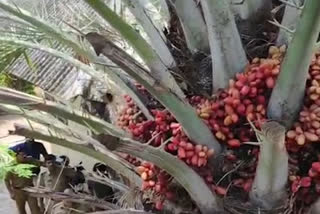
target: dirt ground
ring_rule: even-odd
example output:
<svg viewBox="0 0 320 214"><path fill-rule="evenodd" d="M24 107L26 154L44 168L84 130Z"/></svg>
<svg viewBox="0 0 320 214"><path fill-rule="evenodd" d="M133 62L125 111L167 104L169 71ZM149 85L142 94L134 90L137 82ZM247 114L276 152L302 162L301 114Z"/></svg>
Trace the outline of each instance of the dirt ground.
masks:
<svg viewBox="0 0 320 214"><path fill-rule="evenodd" d="M2 180L0 183L0 213L3 214L18 214L17 210L16 209L15 202L12 200L10 198L3 182Z"/></svg>

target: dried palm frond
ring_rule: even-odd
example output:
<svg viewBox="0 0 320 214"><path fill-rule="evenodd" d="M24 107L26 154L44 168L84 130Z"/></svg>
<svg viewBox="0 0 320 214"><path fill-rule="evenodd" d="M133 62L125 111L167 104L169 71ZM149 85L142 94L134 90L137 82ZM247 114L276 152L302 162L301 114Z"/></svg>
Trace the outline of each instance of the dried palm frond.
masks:
<svg viewBox="0 0 320 214"><path fill-rule="evenodd" d="M144 209L142 198L143 193L141 191L138 187L133 187L135 186L131 187L130 188L128 191L124 192L122 196L118 199L117 205L124 209L132 208L137 209Z"/></svg>

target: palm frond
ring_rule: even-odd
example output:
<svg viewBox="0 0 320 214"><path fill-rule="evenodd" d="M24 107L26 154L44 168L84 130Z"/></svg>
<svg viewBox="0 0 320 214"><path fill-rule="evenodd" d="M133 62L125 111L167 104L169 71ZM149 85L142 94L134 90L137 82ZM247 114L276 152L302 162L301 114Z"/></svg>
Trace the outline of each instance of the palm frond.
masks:
<svg viewBox="0 0 320 214"><path fill-rule="evenodd" d="M98 58L89 47L88 47L80 40L75 39L75 35L66 32L62 30L57 26L39 17L33 17L29 12L22 9L17 9L12 6L5 3L0 3L0 8L8 12L28 23L34 27L38 31L46 35L44 36L52 38L49 41L53 40L65 45L67 47L69 47L78 54L82 55L88 58L92 63L101 62L101 58ZM59 58L67 61L71 64L80 69L86 72L90 70L89 75L98 80L98 81L105 80L102 73L94 72L98 70L91 69L85 65L80 63L72 57L65 54L59 53L53 49L47 48L40 45L39 40L35 45L28 41L30 40L24 41L12 38L11 39L11 45L14 40L21 43L15 45L25 46L25 48L29 48L38 50L43 51L49 54ZM108 79L115 82L115 85L118 85L119 89L127 92L127 94L131 96L143 113L148 119L153 119L151 114L137 95L119 76L109 69L105 69L104 71L107 72ZM86 68L85 70L81 69L84 65Z"/></svg>
<svg viewBox="0 0 320 214"><path fill-rule="evenodd" d="M23 104L25 105L19 106L29 109L35 109L52 114L58 115L62 117L83 125L90 123L101 130L101 125L103 125L102 133L107 133L102 136L100 143L113 152L117 152L126 153L153 163L165 170L170 174L188 191L190 195L200 208L203 211L219 209L215 196L207 186L201 177L190 168L183 162L170 154L161 149L142 144L119 132L119 129L109 123L100 121L98 118L85 116L80 114L76 111L72 110L70 111L67 106L62 106L58 104L47 101L41 101L29 95L24 96L23 93L2 88L1 90L0 97L1 103L14 105ZM39 139L55 143L64 146L68 145L72 149L90 154L93 157L100 158L106 153L93 153L93 150L88 151L87 147L83 145L78 145L78 143L69 143L72 142L78 142L71 137L63 133L68 129L61 130L61 127L56 126L57 123L53 123L51 126L56 132L48 130L16 126L16 129L14 133ZM92 142L92 145L97 145L89 138L80 133L76 135L85 142ZM45 122L47 119L43 117L36 118ZM10 113L10 109L2 108L2 109ZM14 111L18 111L16 107ZM60 135L53 135L57 133ZM27 117L33 117L31 115Z"/></svg>
<svg viewBox="0 0 320 214"><path fill-rule="evenodd" d="M139 188L135 187L132 187L122 195L117 201L117 205L123 209L128 209L132 208L139 209L143 209L142 194L143 194Z"/></svg>
<svg viewBox="0 0 320 214"><path fill-rule="evenodd" d="M79 110L75 110L68 106L44 100L40 98L10 89L6 88L0 87L0 99L3 104L15 105L26 108L30 109L34 109L49 113L53 113L61 117L75 122L81 124L85 126L89 125L96 130L101 133L108 133L117 136L128 136L128 134L122 130L113 126L113 125L93 116L88 115Z"/></svg>
<svg viewBox="0 0 320 214"><path fill-rule="evenodd" d="M168 67L175 67L176 65L175 59L173 57L167 45L167 42L165 37L161 31L157 28L154 22L148 13L147 10L146 4L148 4L143 0L137 0L135 1L125 0L127 6L131 12L136 18L144 30L147 34L154 50L159 56L164 64Z"/></svg>
<svg viewBox="0 0 320 214"><path fill-rule="evenodd" d="M200 120L192 106L183 100L178 97L162 84L156 81L156 79L152 76L138 63L129 55L122 50L106 38L102 37L97 34L86 35L88 36L88 41L93 40L93 44L98 44L98 48L102 48L103 54L113 61L114 63L118 65L138 82L141 84L157 99L170 111L181 124L184 129L186 133L191 139L200 144L209 146L210 148L214 148L217 153L221 152L221 148L219 144L212 134L208 127ZM190 121L194 121L191 124Z"/></svg>
<svg viewBox="0 0 320 214"><path fill-rule="evenodd" d="M9 4L0 2L0 8L9 13L21 19L26 22L27 22L40 31L45 33L52 38L62 43L67 45L72 48L75 52L84 55L90 55L92 59L93 57L94 59L94 54L87 50L86 50L77 43L73 41L77 41L76 40L72 35L66 33L52 24L46 21L39 17L35 17L29 12L20 8L17 9L17 8Z"/></svg>
<svg viewBox="0 0 320 214"><path fill-rule="evenodd" d="M12 105L8 105L0 104L0 108L4 111L11 115L17 115L21 116L25 118L29 121L29 126L26 126L29 130L35 133L43 133L38 138L54 144L72 149L88 155L102 161L115 170L124 176L128 178L133 181L136 186L141 184L140 178L135 174L132 166L128 163L120 158L116 155L111 152L103 146L97 141L93 139L90 135L86 134L81 130L64 124L56 118L55 118L49 113L39 112L35 111L31 111L17 107ZM16 127L21 127L25 127L17 124ZM19 135L19 132L15 133ZM19 128L16 130L20 130Z"/></svg>
<svg viewBox="0 0 320 214"><path fill-rule="evenodd" d="M153 76L160 82L171 90L175 94L182 99L185 97L183 92L180 88L171 74L169 70L170 68L166 67L159 57L149 44L148 44L146 40L141 37L138 32L125 22L115 13L101 0L86 0L87 3L104 19L125 38L130 44L134 48L150 69Z"/></svg>
<svg viewBox="0 0 320 214"><path fill-rule="evenodd" d="M203 213L208 213L213 210L218 211L220 209L215 196L207 186L201 177L180 160L162 150L141 144L138 142L128 138L121 138L118 142L107 141L103 144L108 148L112 148L111 150L115 152L122 152L150 161L165 170L175 178L188 192ZM62 146L67 146L72 149L87 154L105 162L105 155L101 156L96 153L92 150L84 149L83 146L72 143L71 144L64 138L55 137L49 132L45 130L33 129L23 126L16 125L13 134L15 134L32 137L50 142L53 142Z"/></svg>
<svg viewBox="0 0 320 214"><path fill-rule="evenodd" d="M25 177L28 178L32 176L33 174L31 170L34 166L35 165L27 164L17 164L14 152L10 150L7 146L1 145L0 146L0 180L4 179L7 173L11 172L12 173L16 174L21 177Z"/></svg>
<svg viewBox="0 0 320 214"><path fill-rule="evenodd" d="M15 38L1 37L0 40L0 44L8 44L12 46L12 47L30 49L38 50L46 53L59 58L66 61L76 67L82 70L98 80L101 80L103 75L91 67L77 60L72 56L69 55L65 53L52 48L46 46L40 43L35 43L27 41L21 40Z"/></svg>
<svg viewBox="0 0 320 214"><path fill-rule="evenodd" d="M170 20L170 15L169 8L167 4L166 0L152 0L148 1L151 2L158 11L158 12L161 16L164 22L169 22Z"/></svg>
<svg viewBox="0 0 320 214"><path fill-rule="evenodd" d="M0 72L2 72L4 71L11 65L24 53L26 49L24 48L18 48L11 45L5 44L0 44Z"/></svg>

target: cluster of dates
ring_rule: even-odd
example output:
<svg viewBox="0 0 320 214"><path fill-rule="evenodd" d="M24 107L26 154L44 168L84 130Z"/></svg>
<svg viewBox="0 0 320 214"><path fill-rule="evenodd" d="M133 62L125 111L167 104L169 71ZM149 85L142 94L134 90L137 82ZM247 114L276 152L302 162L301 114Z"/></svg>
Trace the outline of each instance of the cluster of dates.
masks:
<svg viewBox="0 0 320 214"><path fill-rule="evenodd" d="M256 140L255 134L248 122L251 121L258 128L267 119L266 110L270 96L280 70L280 65L286 47L270 47L269 52L269 57L265 59L254 58L246 67L244 72L237 75L229 81L229 87L220 91L210 99L200 96L194 96L188 97L189 103L194 106L200 118L206 123L220 143L225 144L228 148L225 158L230 163L236 163L240 158L236 152L247 142ZM204 179L211 189L220 195L226 195L226 188L215 184L212 173L207 166L209 158L214 155L214 150L202 145L198 145L187 137L181 126L167 110L160 108L150 110L155 118L152 122L145 119L130 97L126 96L127 105L118 117L118 125L132 134L139 141L155 147L161 147L171 154L176 156L198 172ZM297 152L306 144L319 141L320 133L320 55L315 55L311 63L304 106L299 118L292 129L287 132L286 144L289 152ZM126 159L135 163L138 172L143 180L142 190L151 190L160 195L155 203L157 209L161 209L165 199L174 200L174 193L169 189L171 177L152 164L144 162L137 162L132 156ZM291 182L292 192L297 192L314 186L319 189L318 184L320 180L320 162L315 162L310 168L308 176L291 175L289 179ZM247 171L233 178L232 185L249 192L253 181L256 163L253 163ZM260 149L250 147L251 155L257 159ZM140 86L140 90L146 93L145 89ZM319 163L319 168L314 167Z"/></svg>

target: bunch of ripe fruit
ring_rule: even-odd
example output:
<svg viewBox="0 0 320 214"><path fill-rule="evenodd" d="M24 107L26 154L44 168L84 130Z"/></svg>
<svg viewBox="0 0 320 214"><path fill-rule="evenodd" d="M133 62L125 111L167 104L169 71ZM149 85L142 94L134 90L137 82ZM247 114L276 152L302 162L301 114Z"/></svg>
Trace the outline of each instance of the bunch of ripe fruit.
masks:
<svg viewBox="0 0 320 214"><path fill-rule="evenodd" d="M280 70L280 64L285 51L285 47L270 47L269 52L269 57L265 59L256 58L246 67L244 72L236 75L235 79L230 80L228 88L220 91L210 99L199 96L188 97L189 103L194 106L200 118L206 123L220 143L226 145L227 149L225 156L226 162L233 166L242 158L238 151L245 147L253 158L251 165L246 167L245 172L240 172L231 178L233 186L240 188L246 192L250 191L254 175L259 149L253 146L244 145L248 142L256 141L256 135L247 121L252 121L257 128L267 119L266 110L270 96ZM130 97L126 96L127 106L118 117L118 125L130 132L137 140L155 147L162 147L166 151L176 156L190 166L202 176L211 189L220 195L226 195L227 189L216 184L212 172L208 167L208 159L214 155L214 150L191 141L184 132L181 126L167 110L159 108L150 110L154 116L155 121L149 121L145 119ZM319 142L320 132L320 54L316 54L311 62L304 105L298 121L294 125L293 129L287 132L287 148L290 154L297 152L308 143ZM142 190L152 190L159 196L156 203L156 208L161 209L164 199L173 200L175 196L169 187L172 179L169 175L152 164L143 162L135 162L138 172L144 180ZM292 192L298 192L301 187L309 189L313 186L320 186L320 168L313 169L317 162L310 166L309 175L296 176L296 172L291 174L290 179ZM140 90L147 93L140 85Z"/></svg>
<svg viewBox="0 0 320 214"><path fill-rule="evenodd" d="M313 57L309 70L309 75L306 87L306 93L303 106L298 118L292 129L287 132L287 149L291 156L291 163L301 168L303 167L309 169L307 173L300 169L292 170L291 175L289 179L291 183L291 191L296 194L298 199L308 204L312 203L320 193L320 160L317 153L316 147L320 140L320 66L320 54L316 53ZM310 153L312 157L307 161L302 162L299 158L308 155L305 153Z"/></svg>

